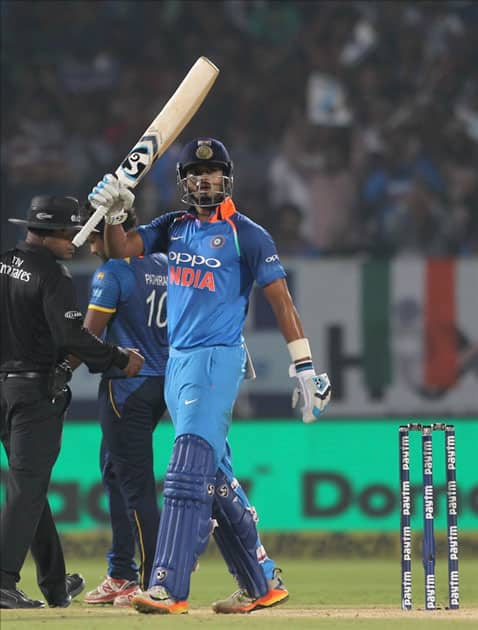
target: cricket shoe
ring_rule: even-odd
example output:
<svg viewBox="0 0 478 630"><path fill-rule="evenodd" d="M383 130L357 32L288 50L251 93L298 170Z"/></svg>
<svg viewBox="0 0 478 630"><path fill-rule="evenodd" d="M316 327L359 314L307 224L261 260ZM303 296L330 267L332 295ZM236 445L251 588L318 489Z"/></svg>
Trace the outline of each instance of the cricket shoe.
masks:
<svg viewBox="0 0 478 630"><path fill-rule="evenodd" d="M20 609L45 608L45 602L38 600L34 600L30 598L22 591L15 587L13 588L0 588L0 609Z"/></svg>
<svg viewBox="0 0 478 630"><path fill-rule="evenodd" d="M121 607L132 607L132 600L135 596L143 593L138 584L135 589L131 590L127 593L118 595L114 600L113 605Z"/></svg>
<svg viewBox="0 0 478 630"><path fill-rule="evenodd" d="M178 601L171 596L163 586L154 586L145 591L134 596L132 600L132 606L139 612L144 613L167 614L184 614L188 612L188 601Z"/></svg>
<svg viewBox="0 0 478 630"><path fill-rule="evenodd" d="M120 595L127 595L138 588L138 584L136 582L123 579L117 579L107 576L104 581L93 590L87 593L84 600L88 604L113 604L116 598Z"/></svg>
<svg viewBox="0 0 478 630"><path fill-rule="evenodd" d="M80 594L85 589L85 581L82 575L78 573L66 574L65 578L66 594L58 596L58 593L52 593L48 596L43 587L42 590L45 596L50 607L56 607L67 608L71 603L73 598Z"/></svg>
<svg viewBox="0 0 478 630"><path fill-rule="evenodd" d="M272 607L278 605L287 601L289 594L287 589L280 576L281 570L276 568L273 573L273 577L268 581L269 587L269 591L263 596L257 599L251 598L245 589L239 589L227 598L213 603L212 606L214 612L224 614L240 614L249 613L253 611Z"/></svg>

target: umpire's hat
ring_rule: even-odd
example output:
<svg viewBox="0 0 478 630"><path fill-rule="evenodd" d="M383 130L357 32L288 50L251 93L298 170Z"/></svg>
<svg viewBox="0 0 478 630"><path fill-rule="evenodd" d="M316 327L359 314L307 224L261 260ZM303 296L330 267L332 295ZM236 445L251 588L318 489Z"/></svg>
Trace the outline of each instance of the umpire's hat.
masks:
<svg viewBox="0 0 478 630"><path fill-rule="evenodd" d="M82 218L80 214L79 204L76 198L69 196L64 197L47 195L38 195L32 199L26 220L14 218L8 218L10 222L21 225L25 225L29 229L46 230L81 229L82 225Z"/></svg>

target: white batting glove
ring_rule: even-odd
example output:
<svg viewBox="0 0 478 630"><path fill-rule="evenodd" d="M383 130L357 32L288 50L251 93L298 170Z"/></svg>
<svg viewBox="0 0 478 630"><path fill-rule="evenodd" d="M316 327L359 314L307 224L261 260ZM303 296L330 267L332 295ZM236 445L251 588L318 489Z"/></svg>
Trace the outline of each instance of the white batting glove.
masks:
<svg viewBox="0 0 478 630"><path fill-rule="evenodd" d="M297 373L295 364L291 364L289 368L289 377L297 377L298 383L293 392L292 399L292 407L295 408L301 399L302 404L301 409L303 423L311 423L317 421L326 408L330 401L331 395L331 386L329 378L326 373L316 374L314 369L307 369Z"/></svg>
<svg viewBox="0 0 478 630"><path fill-rule="evenodd" d="M117 225L123 223L127 218L127 210L131 208L134 202L135 197L133 193L126 187L112 174L106 174L103 178L93 189L88 198L92 206L96 209L101 206L106 207L105 223L112 225Z"/></svg>

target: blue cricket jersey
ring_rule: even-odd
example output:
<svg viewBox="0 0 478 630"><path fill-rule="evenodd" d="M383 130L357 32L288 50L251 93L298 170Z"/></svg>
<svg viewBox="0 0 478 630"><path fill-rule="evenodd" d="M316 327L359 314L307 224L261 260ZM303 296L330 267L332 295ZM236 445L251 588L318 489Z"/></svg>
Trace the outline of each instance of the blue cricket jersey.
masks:
<svg viewBox="0 0 478 630"><path fill-rule="evenodd" d="M236 210L232 199L227 198L217 209L208 222L201 222L192 209L188 212L171 212L154 219L150 224L138 227L138 231L143 240L145 254L159 251L167 253L169 269L168 294L168 332L171 346L177 349L185 349L218 345L232 346L240 343L251 291L254 281L262 287L286 275L279 259L274 241L266 230Z"/></svg>
<svg viewBox="0 0 478 630"><path fill-rule="evenodd" d="M167 258L163 253L144 257L121 259L110 259L98 267L93 277L90 302L87 308L113 314L108 324L105 337L108 342L124 347L137 348L145 359L144 363L138 376L164 375L168 353L166 296L167 290ZM125 377L121 370L113 368L104 375L110 377Z"/></svg>

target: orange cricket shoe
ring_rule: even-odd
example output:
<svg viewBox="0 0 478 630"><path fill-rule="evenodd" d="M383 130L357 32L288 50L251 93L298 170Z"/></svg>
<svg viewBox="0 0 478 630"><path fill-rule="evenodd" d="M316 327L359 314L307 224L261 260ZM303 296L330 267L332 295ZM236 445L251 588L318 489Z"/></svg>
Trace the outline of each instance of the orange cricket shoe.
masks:
<svg viewBox="0 0 478 630"><path fill-rule="evenodd" d="M212 606L214 612L224 614L240 614L249 613L253 611L272 607L280 604L286 602L289 596L288 591L280 577L281 570L276 568L272 579L268 581L270 589L265 595L257 599L251 598L245 589L239 589L227 598L213 603Z"/></svg>
<svg viewBox="0 0 478 630"><path fill-rule="evenodd" d="M188 601L178 601L171 597L165 587L161 586L153 586L147 590L136 594L132 599L131 604L139 613L168 614L183 614L188 613Z"/></svg>

